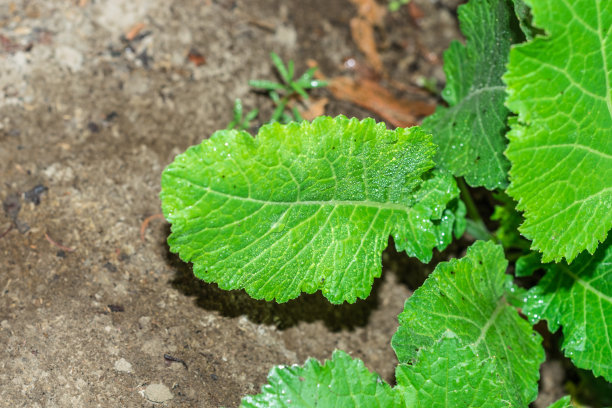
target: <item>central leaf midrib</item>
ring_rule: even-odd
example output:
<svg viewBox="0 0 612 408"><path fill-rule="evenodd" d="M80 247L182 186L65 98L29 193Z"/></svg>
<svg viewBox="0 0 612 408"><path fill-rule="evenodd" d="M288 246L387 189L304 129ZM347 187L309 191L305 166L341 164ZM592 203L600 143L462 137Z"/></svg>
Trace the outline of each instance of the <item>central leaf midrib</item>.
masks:
<svg viewBox="0 0 612 408"><path fill-rule="evenodd" d="M306 206L310 205L325 206L358 206L371 207L379 209L384 209L404 211L405 212L411 209L408 205L386 202L381 202L366 200L355 201L349 200L329 200L325 201L321 200L303 201L274 201L258 199L250 197L244 197L230 194L215 190L209 187L200 185L190 180L183 178L187 182L196 187L206 191L209 193L214 194L234 200L251 202L266 205L278 205L289 206L302 205Z"/></svg>

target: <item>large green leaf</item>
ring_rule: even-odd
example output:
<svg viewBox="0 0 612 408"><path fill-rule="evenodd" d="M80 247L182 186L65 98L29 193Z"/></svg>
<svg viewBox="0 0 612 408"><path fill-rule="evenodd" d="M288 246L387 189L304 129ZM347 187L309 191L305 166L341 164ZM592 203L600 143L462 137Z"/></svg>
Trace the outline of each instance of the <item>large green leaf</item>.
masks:
<svg viewBox="0 0 612 408"><path fill-rule="evenodd" d="M462 347L468 347L485 367L491 360L496 365L497 383L502 384L501 390L492 391L491 398L503 396L504 401L518 401L520 406L526 406L536 398L540 364L544 359L544 352L540 344L542 339L532 329L531 325L520 317L504 296L506 283L510 276L504 273L507 265L502 248L489 242L477 241L468 251L464 258L440 264L423 284L406 302L405 308L399 317L400 326L393 338L393 347L401 363L418 364L420 348L431 347L450 332L461 341ZM489 388L490 376L484 375L483 390ZM446 381L470 381L462 377L449 377ZM473 369L478 368L466 360L467 365ZM470 358L466 350L462 358ZM446 358L456 358L447 354ZM482 406L487 405L481 401Z"/></svg>
<svg viewBox="0 0 612 408"><path fill-rule="evenodd" d="M591 256L587 253L582 253L570 266L565 263L543 265L547 272L538 284L527 292L522 310L534 324L541 319L546 319L552 333L562 326L564 337L562 346L566 355L570 357L577 367L592 370L595 375L601 375L612 383L612 238L610 238Z"/></svg>
<svg viewBox="0 0 612 408"><path fill-rule="evenodd" d="M288 367L278 366L272 369L268 377L268 384L264 385L260 394L243 398L241 406L245 408L297 407L371 408L387 408L399 406L399 400L397 394L376 374L370 373L361 360L353 360L347 353L340 351L334 351L331 361L326 361L323 366L316 359L309 359L303 367L297 366Z"/></svg>
<svg viewBox="0 0 612 408"><path fill-rule="evenodd" d="M369 294L373 280L381 274L381 254L392 234L397 248L426 262L431 259L433 247L441 249L448 244L456 219L462 217L462 207L457 205L458 190L451 175L432 169L435 147L430 136L418 128L390 130L372 120L321 117L313 121L286 125L273 124L262 127L256 139L245 132L221 131L177 157L162 175L162 208L165 216L172 224L172 233L168 240L171 251L178 253L183 260L193 262L195 275L208 282L217 282L222 289L245 289L253 297L284 302L304 292L312 293L319 290L333 303L352 302Z"/></svg>
<svg viewBox="0 0 612 408"><path fill-rule="evenodd" d="M465 46L456 41L452 43L444 56L444 68L448 82L442 94L443 98L448 102L449 108L439 107L435 114L425 119L422 126L434 134L434 139L440 147L436 159L436 163L451 170L455 176L464 176L470 186L484 186L490 189L506 187L507 183L507 174L509 163L503 154L506 144L507 119L508 111L504 104L505 96L505 86L501 78L504 73L511 44L517 39L510 27L510 21L515 19L511 3L505 0L473 0L459 8L459 17L461 28L467 40Z"/></svg>
<svg viewBox="0 0 612 408"><path fill-rule="evenodd" d="M533 242L532 247L542 252L544 262L565 258L570 262L586 248L592 254L599 243L604 241L612 224L612 2L608 0L525 0L532 8L534 25L543 29L549 34L512 49L507 73L504 78L508 86L508 107L519 115L508 135L509 143L506 154L511 162L509 194L518 201L517 209L524 211L525 221L519 230Z"/></svg>

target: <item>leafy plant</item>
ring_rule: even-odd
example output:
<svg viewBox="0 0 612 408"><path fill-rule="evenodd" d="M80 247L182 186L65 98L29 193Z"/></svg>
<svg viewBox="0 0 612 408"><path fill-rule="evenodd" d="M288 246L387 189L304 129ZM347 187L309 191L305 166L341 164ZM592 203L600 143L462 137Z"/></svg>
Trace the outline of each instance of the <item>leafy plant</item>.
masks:
<svg viewBox="0 0 612 408"><path fill-rule="evenodd" d="M612 3L602 0L555 1L551 0L472 0L458 10L466 44L453 43L445 55L446 87L443 96L448 103L417 128L389 130L372 120L320 117L311 122L265 125L255 138L243 131L223 130L178 156L162 175L162 209L172 225L169 248L194 265L194 274L225 289L245 289L251 296L280 302L320 290L332 303L352 302L369 294L373 280L381 274L381 253L391 235L397 249L428 263L434 248L441 250L467 229L482 238L469 248L465 257L440 264L406 302L392 344L399 361L394 388L345 353L337 350L326 364L309 359L303 367L274 367L260 395L244 397L242 406L354 406L361 407L426 406L527 407L536 397L540 365L545 353L533 324L545 319L551 331L563 331L562 351L578 366L612 382L612 238L607 238L612 222ZM501 225L494 233L489 232L463 179L470 185L494 189L500 203L493 216ZM517 278L543 269L545 275L531 288L518 287L509 273L504 251L519 251L509 257ZM278 70L283 78L293 77L293 64ZM569 396L551 406L570 407Z"/></svg>
<svg viewBox="0 0 612 408"><path fill-rule="evenodd" d="M250 111L244 116L242 101L240 99L236 99L234 104L233 113L233 118L231 122L227 125L226 129L230 130L234 129L239 130L247 130L251 127L251 123L257 116L259 112L257 108Z"/></svg>
<svg viewBox="0 0 612 408"><path fill-rule="evenodd" d="M309 69L298 78L294 79L294 63L291 59L286 66L277 54L271 52L270 57L282 82L276 82L268 80L253 80L249 81L249 85L267 92L274 103L276 107L269 122L273 122L288 123L294 121L299 122L303 120L296 106L289 107L289 102L297 97L308 99L308 95L307 90L327 86L326 81L318 80L313 77L318 68L314 67ZM290 112L287 112L287 108L290 108Z"/></svg>

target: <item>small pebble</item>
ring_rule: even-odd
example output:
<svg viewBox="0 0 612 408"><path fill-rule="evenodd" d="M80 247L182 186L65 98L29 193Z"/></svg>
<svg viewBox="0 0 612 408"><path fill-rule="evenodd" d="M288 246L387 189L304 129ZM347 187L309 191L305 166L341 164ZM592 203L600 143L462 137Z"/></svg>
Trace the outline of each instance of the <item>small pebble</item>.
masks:
<svg viewBox="0 0 612 408"><path fill-rule="evenodd" d="M168 387L162 384L149 384L144 391L144 397L148 400L152 402L158 403L162 403L167 401L173 398L173 396Z"/></svg>
<svg viewBox="0 0 612 408"><path fill-rule="evenodd" d="M120 372L130 373L134 370L132 370L132 365L128 361L123 358L121 358L115 362L114 366L115 370L119 371Z"/></svg>

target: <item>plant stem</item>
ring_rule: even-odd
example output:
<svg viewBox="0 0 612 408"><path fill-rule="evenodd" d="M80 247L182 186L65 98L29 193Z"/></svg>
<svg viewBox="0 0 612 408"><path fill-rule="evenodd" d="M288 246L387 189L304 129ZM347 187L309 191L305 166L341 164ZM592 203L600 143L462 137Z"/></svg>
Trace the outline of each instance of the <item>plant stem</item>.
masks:
<svg viewBox="0 0 612 408"><path fill-rule="evenodd" d="M479 223L473 220L468 218L466 221L466 232L473 237L478 240L485 240L483 241L492 240L496 242L495 236L488 231L482 222Z"/></svg>
<svg viewBox="0 0 612 408"><path fill-rule="evenodd" d="M483 221L472 198L467 185L462 177L457 178L457 182L461 195L461 199L465 202L467 213L471 220L467 220L467 232L475 238L481 240L490 240L497 241L494 235L490 233Z"/></svg>

